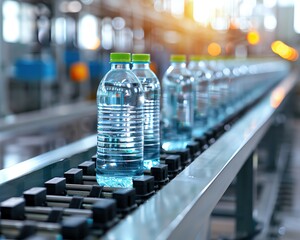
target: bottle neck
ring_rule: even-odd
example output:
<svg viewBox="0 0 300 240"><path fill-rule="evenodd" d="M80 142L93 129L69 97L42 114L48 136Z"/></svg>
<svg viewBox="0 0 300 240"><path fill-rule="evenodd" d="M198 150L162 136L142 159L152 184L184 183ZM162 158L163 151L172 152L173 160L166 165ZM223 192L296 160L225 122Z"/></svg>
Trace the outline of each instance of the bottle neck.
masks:
<svg viewBox="0 0 300 240"><path fill-rule="evenodd" d="M199 61L198 64L200 67L206 67L207 65L205 61Z"/></svg>
<svg viewBox="0 0 300 240"><path fill-rule="evenodd" d="M184 62L171 62L171 66L172 66L176 68L185 68L186 67L186 63Z"/></svg>
<svg viewBox="0 0 300 240"><path fill-rule="evenodd" d="M125 62L123 63L111 63L111 69L123 69L130 70L130 63Z"/></svg>
<svg viewBox="0 0 300 240"><path fill-rule="evenodd" d="M189 66L194 66L192 67L196 66L201 68L205 68L206 67L206 63L203 61L202 60L198 61L192 60L191 62L190 60Z"/></svg>
<svg viewBox="0 0 300 240"><path fill-rule="evenodd" d="M149 69L150 67L149 68L149 63L133 63L132 68L133 69Z"/></svg>

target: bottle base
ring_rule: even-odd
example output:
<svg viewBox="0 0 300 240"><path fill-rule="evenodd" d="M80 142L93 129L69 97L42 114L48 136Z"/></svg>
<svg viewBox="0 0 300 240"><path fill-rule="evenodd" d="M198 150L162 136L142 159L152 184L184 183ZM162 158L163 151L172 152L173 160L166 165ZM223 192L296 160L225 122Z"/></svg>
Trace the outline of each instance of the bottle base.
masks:
<svg viewBox="0 0 300 240"><path fill-rule="evenodd" d="M185 149L187 145L190 142L188 141L168 141L163 143L162 144L162 148L166 151L172 151Z"/></svg>
<svg viewBox="0 0 300 240"><path fill-rule="evenodd" d="M144 168L145 170L149 170L154 166L156 166L160 164L160 163L159 159L154 159L156 160L144 160Z"/></svg>
<svg viewBox="0 0 300 240"><path fill-rule="evenodd" d="M206 128L201 128L197 129L197 128L192 131L192 136L195 137L202 137L204 134L208 129Z"/></svg>
<svg viewBox="0 0 300 240"><path fill-rule="evenodd" d="M133 188L132 177L128 177L124 176L120 177L113 177L109 176L96 175L96 179L98 184L101 186L108 187L125 188Z"/></svg>

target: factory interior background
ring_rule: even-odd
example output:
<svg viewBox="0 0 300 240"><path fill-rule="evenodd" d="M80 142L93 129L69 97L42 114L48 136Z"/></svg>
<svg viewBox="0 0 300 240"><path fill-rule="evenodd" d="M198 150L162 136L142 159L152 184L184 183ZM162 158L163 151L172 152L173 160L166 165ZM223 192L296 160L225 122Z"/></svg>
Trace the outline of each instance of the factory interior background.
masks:
<svg viewBox="0 0 300 240"><path fill-rule="evenodd" d="M272 109L276 109L286 97L285 105L258 127L254 123L246 125L253 133L245 145L250 149L254 164L251 174L257 177L250 189L244 184L244 188L256 193L251 194L252 201L250 231L246 222L239 226L237 214L232 209L238 208L235 192L238 178L232 177L230 186L225 186L219 181L220 196L213 200L214 193L194 205L205 210L206 203L211 201L216 203L209 215L201 226L193 222L179 224L170 235L140 235L141 239L183 239L179 232L188 233L186 224L199 229L200 235L187 235L186 239L278 239L295 240L300 239L300 100L299 72L300 30L300 0L74 0L0 0L0 195L7 190L6 185L12 183L6 196L19 198L26 189L19 181L42 178L33 174L44 169L43 183L53 177L59 177L55 169L45 173L46 167L63 158L68 158L84 150L85 142L80 142L97 134L97 91L100 81L110 69L110 53L116 52L135 53L149 53L151 57L150 69L155 73L163 87L162 79L170 64L170 55L183 53L188 58L197 55L209 60L222 61L224 65L231 61L238 66L262 63L262 69L266 70L263 63L275 64L279 62L289 67L278 82L295 77L292 88L276 94ZM149 199L159 197L158 193L167 189L177 177L183 177L186 170L208 153L227 134L235 134L234 125L242 123L243 117L239 116L232 123L223 123L221 134L214 128L212 135L205 135L205 147L199 145L199 153L189 167L183 166L181 175L169 177L168 183ZM107 239L122 239L116 222L116 230L108 228L96 237ZM276 86L271 86L262 97L245 110L243 114L252 113L261 99L271 93ZM0 219L0 238L9 239L10 233L1 222L5 212L1 210ZM275 78L281 74L266 73L255 85L263 85L264 79ZM222 169L216 178L231 174L239 175ZM138 239L136 235L130 235L133 230L129 228L125 239ZM264 116L266 110L256 110L257 120ZM228 149L236 144L234 140L223 145L223 149ZM258 136L262 136L255 146L250 142ZM147 199L137 203L147 209ZM276 162L276 167L270 167L270 157ZM156 204L153 211L165 211ZM152 213L144 210L145 219ZM34 233L44 237L39 231L37 226ZM238 210L246 212L249 208L245 207ZM16 172L16 177L11 176L12 170ZM97 146L94 137L92 147ZM65 164L64 168L70 166L75 167L71 164ZM259 130L267 125L269 129ZM264 195L264 189L270 192ZM236 147L238 153L242 148ZM202 218L200 211L197 217ZM199 194L195 198L202 199ZM207 188L214 187L211 183Z"/></svg>

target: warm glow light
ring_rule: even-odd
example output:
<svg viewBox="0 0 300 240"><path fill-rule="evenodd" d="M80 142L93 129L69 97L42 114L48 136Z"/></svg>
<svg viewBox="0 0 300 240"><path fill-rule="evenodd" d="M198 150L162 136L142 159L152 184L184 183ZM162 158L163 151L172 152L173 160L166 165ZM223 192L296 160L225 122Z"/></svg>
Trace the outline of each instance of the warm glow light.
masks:
<svg viewBox="0 0 300 240"><path fill-rule="evenodd" d="M298 60L299 56L299 54L297 50L293 49L292 53L289 59L287 60L294 61Z"/></svg>
<svg viewBox="0 0 300 240"><path fill-rule="evenodd" d="M278 48L282 43L283 42L276 40L278 41L274 41L271 45L272 51L276 53Z"/></svg>
<svg viewBox="0 0 300 240"><path fill-rule="evenodd" d="M93 45L91 45L90 50L96 50L100 47L101 43L99 38L97 37L96 37L93 43Z"/></svg>
<svg viewBox="0 0 300 240"><path fill-rule="evenodd" d="M184 0L171 0L171 13L173 16L177 16L179 17L183 16L184 12Z"/></svg>
<svg viewBox="0 0 300 240"><path fill-rule="evenodd" d="M280 105L286 94L283 88L280 88L276 89L276 90L272 92L270 100L270 103L273 108L277 108Z"/></svg>
<svg viewBox="0 0 300 240"><path fill-rule="evenodd" d="M70 67L70 77L72 81L80 83L80 82L84 82L84 81L88 80L89 76L89 71L88 67L85 63L81 62L76 62L78 63L73 63Z"/></svg>
<svg viewBox="0 0 300 240"><path fill-rule="evenodd" d="M215 0L193 0L193 16L194 20L204 26L208 26L211 25L213 29L218 30L226 30L229 28L231 19L234 15L233 9L234 3L235 0L221 0L223 1Z"/></svg>
<svg viewBox="0 0 300 240"><path fill-rule="evenodd" d="M254 45L258 44L260 41L260 36L258 32L256 31L251 31L249 32L248 32L247 36L247 40L249 44Z"/></svg>
<svg viewBox="0 0 300 240"><path fill-rule="evenodd" d="M208 46L208 50L207 48L209 55L213 56L217 56L221 54L222 50L220 45L218 43L212 42L214 43L210 43Z"/></svg>
<svg viewBox="0 0 300 240"><path fill-rule="evenodd" d="M281 57L287 60L291 61L295 61L299 58L299 54L297 50L289 46L281 41L275 41L271 44L271 48L273 52L277 54Z"/></svg>
<svg viewBox="0 0 300 240"><path fill-rule="evenodd" d="M193 15L195 21L205 26L207 26L210 22L211 12L213 8L213 1L203 0L194 0Z"/></svg>

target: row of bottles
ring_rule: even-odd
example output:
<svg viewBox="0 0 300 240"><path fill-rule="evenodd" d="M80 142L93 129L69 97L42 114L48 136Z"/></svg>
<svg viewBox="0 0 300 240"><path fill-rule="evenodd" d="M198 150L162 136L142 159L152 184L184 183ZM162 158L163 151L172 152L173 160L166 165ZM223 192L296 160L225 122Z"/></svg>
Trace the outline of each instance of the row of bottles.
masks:
<svg viewBox="0 0 300 240"><path fill-rule="evenodd" d="M172 55L170 59L171 63L170 67L167 70L163 77L162 83L163 87L162 112L162 148L166 150L176 150L185 148L189 141L191 141L192 135L192 130L194 119L194 106L195 102L194 87L194 79L191 74L191 73L186 67L186 57L183 55Z"/></svg>
<svg viewBox="0 0 300 240"><path fill-rule="evenodd" d="M195 55L190 56L189 63L187 66L185 55L172 55L170 59L171 64L164 75L162 82L163 93L162 122L161 130L162 134L162 148L167 151L179 150L185 148L189 141L193 138L197 138L201 137L210 129L218 124L223 122L240 109L263 94L268 89L279 81L289 71L289 63L272 59L239 59L221 58L217 59Z"/></svg>
<svg viewBox="0 0 300 240"><path fill-rule="evenodd" d="M262 94L286 73L288 66L280 61L271 61L223 59L212 59L199 56L190 56L188 66L185 55L170 55L170 65L162 78L162 100L160 94L160 84L156 76L149 68L150 54L133 54L131 59L130 53L110 53L111 69L100 82L97 94L98 117L97 160L97 180L100 185L112 187L132 187L132 177L142 175L144 170L159 164L160 146L165 151L173 151L185 149L188 143L194 138L201 137L211 128L224 121L231 115Z"/></svg>

